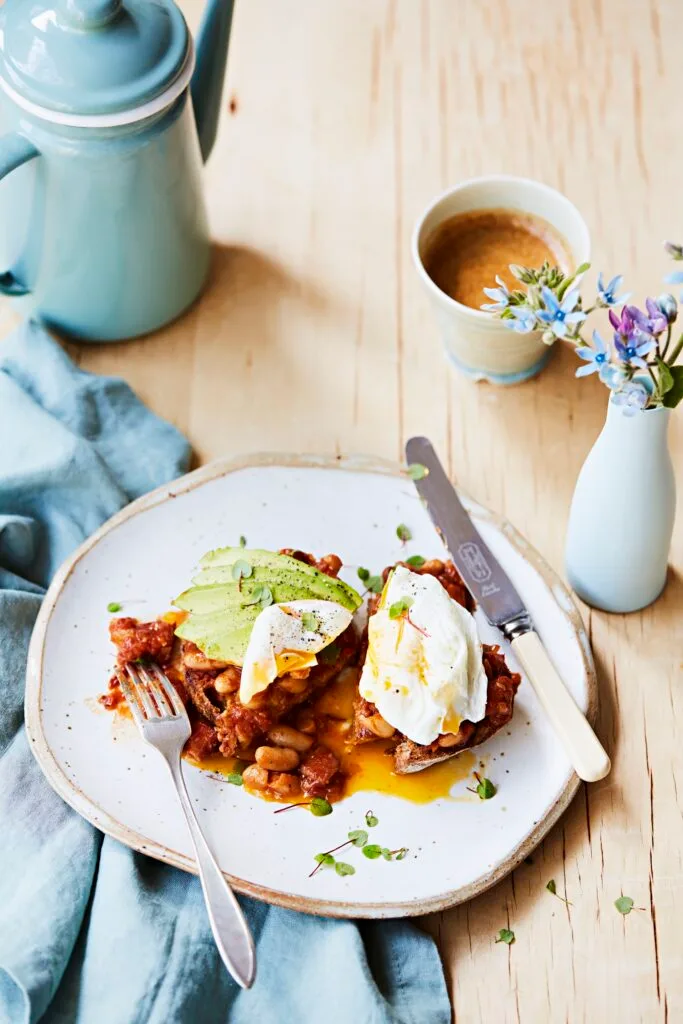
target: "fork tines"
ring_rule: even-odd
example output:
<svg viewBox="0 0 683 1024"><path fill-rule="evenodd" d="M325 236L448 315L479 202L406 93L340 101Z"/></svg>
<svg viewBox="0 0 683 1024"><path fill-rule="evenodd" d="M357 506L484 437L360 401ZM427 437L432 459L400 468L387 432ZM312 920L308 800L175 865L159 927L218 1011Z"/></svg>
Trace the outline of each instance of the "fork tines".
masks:
<svg viewBox="0 0 683 1024"><path fill-rule="evenodd" d="M117 673L121 688L134 717L149 721L185 717L186 711L175 688L158 664L151 662L126 663L124 670Z"/></svg>

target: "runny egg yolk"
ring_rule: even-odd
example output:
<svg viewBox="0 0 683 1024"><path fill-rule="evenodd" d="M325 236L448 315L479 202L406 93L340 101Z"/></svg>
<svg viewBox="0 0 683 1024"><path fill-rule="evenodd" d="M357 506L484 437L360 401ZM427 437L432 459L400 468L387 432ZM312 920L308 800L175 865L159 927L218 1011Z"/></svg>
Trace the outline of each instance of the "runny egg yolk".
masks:
<svg viewBox="0 0 683 1024"><path fill-rule="evenodd" d="M247 705L259 693L264 691L278 676L311 668L317 664L317 654L338 637L351 623L352 613L333 601L303 600L271 605L261 612L254 623L242 668L239 695L240 703Z"/></svg>

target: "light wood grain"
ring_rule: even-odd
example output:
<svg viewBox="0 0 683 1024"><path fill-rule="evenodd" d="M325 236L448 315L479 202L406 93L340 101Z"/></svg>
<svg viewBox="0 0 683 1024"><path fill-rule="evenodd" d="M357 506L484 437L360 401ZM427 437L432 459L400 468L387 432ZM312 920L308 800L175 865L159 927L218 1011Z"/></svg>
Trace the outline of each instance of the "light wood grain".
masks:
<svg viewBox="0 0 683 1024"><path fill-rule="evenodd" d="M466 490L510 519L560 571L567 512L576 474L604 420L605 392L595 379L574 381L574 355L561 347L539 380L508 390L472 385L446 367L429 310L410 266L408 242L413 222L432 195L458 179L498 170L537 177L565 191L582 210L594 235L595 268L625 272L637 298L660 290L667 263L659 243L665 237L683 238L680 193L683 140L672 100L679 92L683 8L673 0L562 0L548 5L525 0L326 0L244 0L238 3L220 136L205 176L217 258L207 296L183 320L153 337L127 345L69 346L84 368L123 375L153 407L189 433L200 460L248 449L373 453L398 458L407 435L429 434ZM583 791L530 863L481 898L427 922L444 954L457 1022L673 1022L683 1020L683 830L682 679L683 517L678 517L668 589L655 606L636 616L610 616L584 610L601 675L602 704L597 728L614 761L611 777ZM682 493L683 414L678 410L670 433ZM613 520L628 546L628 508L595 509ZM644 908L623 919L612 904L622 891ZM517 933L512 947L493 943L499 928L509 926ZM550 877L573 904L567 908L544 889ZM201 0L181 4L193 26L199 19ZM12 324L12 314L2 307L0 331Z"/></svg>

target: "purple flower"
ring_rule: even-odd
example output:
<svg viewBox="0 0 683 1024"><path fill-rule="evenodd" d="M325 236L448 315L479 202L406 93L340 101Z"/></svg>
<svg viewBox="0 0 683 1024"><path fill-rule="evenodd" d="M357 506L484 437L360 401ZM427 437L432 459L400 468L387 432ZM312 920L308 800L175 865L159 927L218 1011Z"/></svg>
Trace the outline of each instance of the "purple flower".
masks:
<svg viewBox="0 0 683 1024"><path fill-rule="evenodd" d="M618 275L612 278L606 286L603 282L603 275L601 271L598 277L597 287L598 295L598 305L605 307L609 307L626 302L630 296L630 292L618 297L616 295L616 291L621 287L623 280L623 275Z"/></svg>
<svg viewBox="0 0 683 1024"><path fill-rule="evenodd" d="M546 308L537 312L538 319L553 333L556 338L564 338L567 334L568 326L576 325L586 319L586 314L575 308L579 300L579 289L573 289L567 293L560 304L556 296L547 286L542 286L541 293Z"/></svg>
<svg viewBox="0 0 683 1024"><path fill-rule="evenodd" d="M587 363L580 367L576 370L576 377L583 377L597 372L601 380L606 384L614 369L610 364L610 353L608 345L602 338L596 329L592 334L593 342L593 347L587 346L581 346L576 349L577 355Z"/></svg>
<svg viewBox="0 0 683 1024"><path fill-rule="evenodd" d="M636 329L635 323L631 313L633 307L624 306L619 317L614 310L610 309L608 316L611 324L615 332L615 338L617 335L623 340L630 340Z"/></svg>
<svg viewBox="0 0 683 1024"><path fill-rule="evenodd" d="M639 329L644 333L655 337L662 333L668 326L667 318L657 304L652 298L646 298L646 304L647 314L632 305L628 307L632 319Z"/></svg>
<svg viewBox="0 0 683 1024"><path fill-rule="evenodd" d="M491 303L482 304L481 309L491 312L498 312L508 307L510 298L510 293L504 281L498 276L496 276L496 281L499 286L498 288L483 288L484 294L495 301Z"/></svg>
<svg viewBox="0 0 683 1024"><path fill-rule="evenodd" d="M612 401L617 405L621 406L624 414L628 416L633 416L636 412L645 408L650 396L643 384L635 380L631 380L623 384L612 396Z"/></svg>
<svg viewBox="0 0 683 1024"><path fill-rule="evenodd" d="M513 318L504 318L502 322L510 329L518 333L529 333L535 330L537 326L536 312L527 306L522 305L509 308Z"/></svg>

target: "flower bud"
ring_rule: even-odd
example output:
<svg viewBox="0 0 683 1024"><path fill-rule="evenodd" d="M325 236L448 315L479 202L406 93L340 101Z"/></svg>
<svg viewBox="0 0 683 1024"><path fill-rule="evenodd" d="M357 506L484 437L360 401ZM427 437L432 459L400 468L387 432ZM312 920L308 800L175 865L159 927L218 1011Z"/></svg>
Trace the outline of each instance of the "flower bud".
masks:
<svg viewBox="0 0 683 1024"><path fill-rule="evenodd" d="M535 282L536 278L535 272L529 268L526 268L512 263L509 268L514 277L524 284L531 284Z"/></svg>
<svg viewBox="0 0 683 1024"><path fill-rule="evenodd" d="M671 293L662 293L656 300L656 304L666 318L669 324L673 323L676 319L678 314L678 308L676 299Z"/></svg>
<svg viewBox="0 0 683 1024"><path fill-rule="evenodd" d="M664 243L664 247L667 253L675 260L683 260L683 245L678 244L667 241Z"/></svg>

